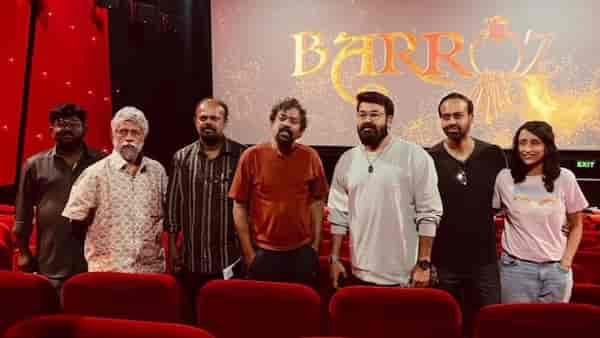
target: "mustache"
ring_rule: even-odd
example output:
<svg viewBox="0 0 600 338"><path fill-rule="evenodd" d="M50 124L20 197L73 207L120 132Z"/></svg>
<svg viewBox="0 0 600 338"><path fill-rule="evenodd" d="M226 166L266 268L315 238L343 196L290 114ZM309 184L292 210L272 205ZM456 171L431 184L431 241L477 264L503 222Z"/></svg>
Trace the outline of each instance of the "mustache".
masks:
<svg viewBox="0 0 600 338"><path fill-rule="evenodd" d="M131 143L126 143L128 144L124 144L119 148L124 149L130 149L138 151L140 150L141 146L139 146L135 144Z"/></svg>
<svg viewBox="0 0 600 338"><path fill-rule="evenodd" d="M292 134L292 132L290 128L288 127L281 127L278 132L279 133L288 132L286 133Z"/></svg>
<svg viewBox="0 0 600 338"><path fill-rule="evenodd" d="M211 126L205 126L200 129L202 130L204 131L205 130L217 131L215 130L217 129Z"/></svg>
<svg viewBox="0 0 600 338"><path fill-rule="evenodd" d="M464 131L461 127L457 126L449 126L451 127L447 127L443 128L444 131L450 133L463 133Z"/></svg>
<svg viewBox="0 0 600 338"><path fill-rule="evenodd" d="M367 128L371 128L377 130L377 126L375 124L371 123L364 123L364 124L360 126L359 130L361 131Z"/></svg>

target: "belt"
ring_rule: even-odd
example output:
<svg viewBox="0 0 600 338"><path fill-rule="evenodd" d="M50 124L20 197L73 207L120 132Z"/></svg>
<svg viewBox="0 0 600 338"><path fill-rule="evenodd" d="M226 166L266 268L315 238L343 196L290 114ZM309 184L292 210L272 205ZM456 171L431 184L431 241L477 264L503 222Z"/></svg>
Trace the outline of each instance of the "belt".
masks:
<svg viewBox="0 0 600 338"><path fill-rule="evenodd" d="M509 253L505 250L502 251L508 256L514 259L529 263L536 264L550 264L559 263L560 261L553 260L538 262L520 258L513 255Z"/></svg>

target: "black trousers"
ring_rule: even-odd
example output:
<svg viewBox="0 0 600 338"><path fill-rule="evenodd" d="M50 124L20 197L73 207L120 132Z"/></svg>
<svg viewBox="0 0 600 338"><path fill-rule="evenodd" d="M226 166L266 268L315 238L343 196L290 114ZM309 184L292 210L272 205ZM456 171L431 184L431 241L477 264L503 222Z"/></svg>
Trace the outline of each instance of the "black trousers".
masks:
<svg viewBox="0 0 600 338"><path fill-rule="evenodd" d="M306 245L297 249L288 251L276 251L259 248L256 252L256 257L249 269L247 278L253 280L278 282L299 283L317 289L318 285L319 259L318 254L310 245Z"/></svg>
<svg viewBox="0 0 600 338"><path fill-rule="evenodd" d="M178 278L184 292L184 319L187 324L192 324L196 323L197 316L196 303L196 299L201 288L207 283L212 280L223 279L223 273L209 274L205 274L185 271L178 275Z"/></svg>
<svg viewBox="0 0 600 338"><path fill-rule="evenodd" d="M439 288L448 292L459 302L463 315L464 330L465 336L471 336L472 324L474 317L481 307L500 303L500 282L498 264L492 263L473 268L468 271L454 271L441 267L437 267L439 279Z"/></svg>

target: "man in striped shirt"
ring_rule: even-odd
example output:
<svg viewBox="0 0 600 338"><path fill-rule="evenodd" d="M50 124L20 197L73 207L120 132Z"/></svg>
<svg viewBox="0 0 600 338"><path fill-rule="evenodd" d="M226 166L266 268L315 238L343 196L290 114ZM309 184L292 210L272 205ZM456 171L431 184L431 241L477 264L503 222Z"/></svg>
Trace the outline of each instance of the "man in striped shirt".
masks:
<svg viewBox="0 0 600 338"><path fill-rule="evenodd" d="M194 121L199 137L197 141L177 151L174 156L172 170L168 188L167 213L165 229L169 234L169 247L171 271L175 274L181 275L184 286L194 297L197 290L208 280L224 278L224 271L240 258L239 246L232 216L233 203L227 196L239 158L246 147L225 137L223 132L228 119L228 107L223 101L208 98L199 102L195 110ZM183 244L180 253L176 245L179 232L183 231Z"/></svg>

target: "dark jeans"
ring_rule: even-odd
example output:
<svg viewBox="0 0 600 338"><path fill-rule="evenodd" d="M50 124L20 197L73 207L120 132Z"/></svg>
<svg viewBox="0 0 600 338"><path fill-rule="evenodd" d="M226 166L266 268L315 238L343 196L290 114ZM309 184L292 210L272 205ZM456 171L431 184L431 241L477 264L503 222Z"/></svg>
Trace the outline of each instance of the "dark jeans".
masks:
<svg viewBox="0 0 600 338"><path fill-rule="evenodd" d="M473 268L471 271L462 272L452 271L438 266L439 288L448 292L459 302L463 315L463 319L465 336L470 336L472 323L475 315L481 307L500 303L500 282L498 264L494 263Z"/></svg>
<svg viewBox="0 0 600 338"><path fill-rule="evenodd" d="M60 278L55 278L47 277L50 283L56 290L61 301L62 303L62 290L64 285L68 279L72 277L73 276L68 276L70 277Z"/></svg>
<svg viewBox="0 0 600 338"><path fill-rule="evenodd" d="M196 305L196 299L199 291L207 282L214 280L223 279L223 273L211 274L204 274L192 272L182 272L178 277L179 280L184 292L184 310L185 322L188 324L195 324L197 316Z"/></svg>
<svg viewBox="0 0 600 338"><path fill-rule="evenodd" d="M370 282L365 281L358 278L349 271L347 271L349 276L343 279L339 282L340 286L340 287L357 286L364 286L385 287L401 287L401 285L399 284L383 285L377 284Z"/></svg>
<svg viewBox="0 0 600 338"><path fill-rule="evenodd" d="M318 254L309 244L297 249L288 251L276 251L259 248L256 252L256 257L249 269L247 278L253 280L278 282L299 283L317 289L318 285L319 259Z"/></svg>

